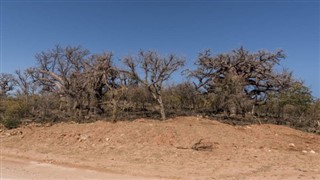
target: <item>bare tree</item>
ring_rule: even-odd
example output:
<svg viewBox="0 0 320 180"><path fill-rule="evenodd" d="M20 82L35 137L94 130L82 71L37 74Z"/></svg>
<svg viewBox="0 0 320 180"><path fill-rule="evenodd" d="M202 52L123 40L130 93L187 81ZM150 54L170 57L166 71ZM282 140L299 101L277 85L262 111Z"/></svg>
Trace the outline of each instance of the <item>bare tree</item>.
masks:
<svg viewBox="0 0 320 180"><path fill-rule="evenodd" d="M17 94L22 96L26 96L27 97L35 94L38 88L38 85L33 78L32 73L32 69L27 69L23 71L20 70L16 70L15 73L16 74L15 85L17 88Z"/></svg>
<svg viewBox="0 0 320 180"><path fill-rule="evenodd" d="M128 88L127 81L128 80L125 73L121 73L117 71L117 74L113 77L115 78L110 79L110 81L109 85L111 86L108 90L106 97L110 103L112 107L111 116L113 122L116 122L116 120L118 116L119 109L121 109L120 105L119 104L121 100L127 99L126 95L127 95ZM122 101L123 103L126 101Z"/></svg>
<svg viewBox="0 0 320 180"><path fill-rule="evenodd" d="M96 54L91 57L89 62L86 63L85 73L82 75L83 85L88 94L88 100L91 112L94 112L94 114L100 114L104 112L104 110L101 105L103 97L106 93L108 91L118 88L120 81L120 73L116 67L112 63L112 53L104 53L100 54Z"/></svg>
<svg viewBox="0 0 320 180"><path fill-rule="evenodd" d="M123 60L124 63L130 70L125 72L132 78L143 84L148 90L152 94L153 98L157 101L160 107L160 112L162 120L165 120L166 118L165 110L162 97L162 92L163 83L169 79L172 74L184 65L185 60L172 54L167 57L163 57L159 55L155 52L151 51L143 52L145 51L140 51L138 57L139 58L128 57ZM140 75L140 70L142 70L142 75Z"/></svg>
<svg viewBox="0 0 320 180"><path fill-rule="evenodd" d="M197 88L206 93L217 93L217 91L226 92L225 97L230 100L232 100L231 103L227 103L234 113L235 110L238 103L234 102L233 99L239 99L236 101L241 102L243 98L243 94L252 101L252 113L254 114L255 105L263 104L268 98L268 92L278 92L287 84L290 79L290 73L278 74L274 72L274 68L285 56L281 50L274 53L272 53L265 51L259 51L256 53L250 53L242 47L227 54L220 54L213 57L209 49L200 54L196 63L198 69L190 73L190 76L196 78L198 81ZM236 88L237 85L240 88Z"/></svg>
<svg viewBox="0 0 320 180"><path fill-rule="evenodd" d="M107 91L108 89L113 88L111 81L117 77L117 69L112 64L112 53L95 54L90 56L89 51L80 47L73 47L69 46L64 48L57 46L55 48L47 52L43 52L36 55L38 66L32 70L33 77L39 82L42 87L42 90L48 91L59 95L61 99L60 109L66 109L79 117L82 117L91 113L94 115L103 113L103 109L101 106L101 101L103 96Z"/></svg>
<svg viewBox="0 0 320 180"><path fill-rule="evenodd" d="M14 76L11 74L4 73L0 73L0 97L4 96L8 96L7 95L8 92L13 90L14 84L14 80L15 82Z"/></svg>

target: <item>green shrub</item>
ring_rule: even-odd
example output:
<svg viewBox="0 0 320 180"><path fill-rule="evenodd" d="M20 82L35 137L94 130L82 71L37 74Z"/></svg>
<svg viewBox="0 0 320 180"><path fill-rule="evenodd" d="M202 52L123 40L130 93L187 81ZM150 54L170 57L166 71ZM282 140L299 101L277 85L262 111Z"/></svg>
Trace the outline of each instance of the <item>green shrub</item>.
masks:
<svg viewBox="0 0 320 180"><path fill-rule="evenodd" d="M5 99L0 100L0 121L7 129L17 128L21 122L21 119L26 116L27 113L29 108L25 102L19 99L9 98Z"/></svg>
<svg viewBox="0 0 320 180"><path fill-rule="evenodd" d="M8 118L9 119L4 119L2 122L3 125L8 129L13 129L19 127L20 123L21 125L21 121L20 119Z"/></svg>

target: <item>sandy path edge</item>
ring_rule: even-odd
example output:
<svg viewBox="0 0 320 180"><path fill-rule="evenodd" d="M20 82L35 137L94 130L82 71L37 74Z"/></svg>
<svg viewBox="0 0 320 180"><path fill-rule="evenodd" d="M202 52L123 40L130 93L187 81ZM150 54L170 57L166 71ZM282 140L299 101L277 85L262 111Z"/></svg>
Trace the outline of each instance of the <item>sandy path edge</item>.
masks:
<svg viewBox="0 0 320 180"><path fill-rule="evenodd" d="M52 156L48 156L41 154L37 154L35 158L34 153L30 152L21 152L17 150L1 147L0 166L0 180L11 179L125 179L123 180L132 179L157 179L157 177L153 177L139 176L127 174L123 174L116 172L110 170L93 167L87 165L73 164L58 160L59 158L56 159Z"/></svg>

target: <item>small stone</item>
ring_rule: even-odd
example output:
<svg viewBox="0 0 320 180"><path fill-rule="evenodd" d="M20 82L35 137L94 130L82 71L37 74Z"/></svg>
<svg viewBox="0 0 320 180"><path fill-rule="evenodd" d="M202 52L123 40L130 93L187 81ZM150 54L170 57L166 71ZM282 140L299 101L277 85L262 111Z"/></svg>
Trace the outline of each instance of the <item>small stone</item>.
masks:
<svg viewBox="0 0 320 180"><path fill-rule="evenodd" d="M79 142L81 142L86 140L90 137L87 135L80 135L80 137L78 139Z"/></svg>
<svg viewBox="0 0 320 180"><path fill-rule="evenodd" d="M53 126L49 123L47 123L43 126L48 127Z"/></svg>
<svg viewBox="0 0 320 180"><path fill-rule="evenodd" d="M296 147L294 143L289 143L289 147L293 148Z"/></svg>
<svg viewBox="0 0 320 180"><path fill-rule="evenodd" d="M308 152L305 150L303 150L302 153L306 154Z"/></svg>
<svg viewBox="0 0 320 180"><path fill-rule="evenodd" d="M310 150L310 152L311 154L315 154L316 152L312 150Z"/></svg>
<svg viewBox="0 0 320 180"><path fill-rule="evenodd" d="M141 119L136 120L136 122L143 123L147 121L143 118L139 118Z"/></svg>

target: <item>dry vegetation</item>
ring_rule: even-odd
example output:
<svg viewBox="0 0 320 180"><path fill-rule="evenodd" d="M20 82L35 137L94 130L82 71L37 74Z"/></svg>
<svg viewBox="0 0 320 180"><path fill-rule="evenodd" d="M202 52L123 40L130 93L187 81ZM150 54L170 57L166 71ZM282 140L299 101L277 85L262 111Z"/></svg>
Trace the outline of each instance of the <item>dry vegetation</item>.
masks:
<svg viewBox="0 0 320 180"><path fill-rule="evenodd" d="M92 54L87 50L80 47L63 47L57 46L51 50L36 54L37 65L23 71L19 70L12 74L0 74L0 121L3 126L0 133L2 155L27 158L54 163L85 167L103 171L110 170L119 173L141 176L175 179L244 179L248 178L265 179L301 178L312 179L320 178L319 156L320 146L320 101L312 96L310 90L302 82L295 79L290 70L274 71L285 56L281 50L274 53L263 51L251 53L241 47L229 53L214 55L208 50L200 53L195 64L196 70L182 69L185 59L175 55L162 56L153 51L140 51L137 56L130 56L122 59L123 70L114 64L112 53ZM188 82L171 83L170 78L180 72L189 78ZM279 125L285 125L313 133L303 132Z"/></svg>
<svg viewBox="0 0 320 180"><path fill-rule="evenodd" d="M15 74L0 74L0 121L8 128L16 128L23 122L58 122L62 121L91 122L98 119L105 119L115 122L120 119L125 119L129 120L144 117L150 117L163 120L167 118L182 115L207 115L231 124L269 123L280 124L302 129L311 132L319 133L320 123L320 101L313 98L309 89L293 77L291 71L285 70L278 73L275 69L285 57L283 51L271 52L261 51L252 54L242 47L229 53L212 55L209 49L200 53L195 63L196 69L192 71L187 69L183 70L184 58L174 55L162 56L153 51L140 51L137 56L129 56L122 59L124 69L115 66L112 53L91 54L88 50L80 47L63 47L57 46L50 50L39 53L35 56L37 65L23 71L17 70ZM169 82L172 75L176 76L179 71L184 75L189 77L189 81L175 84Z"/></svg>

